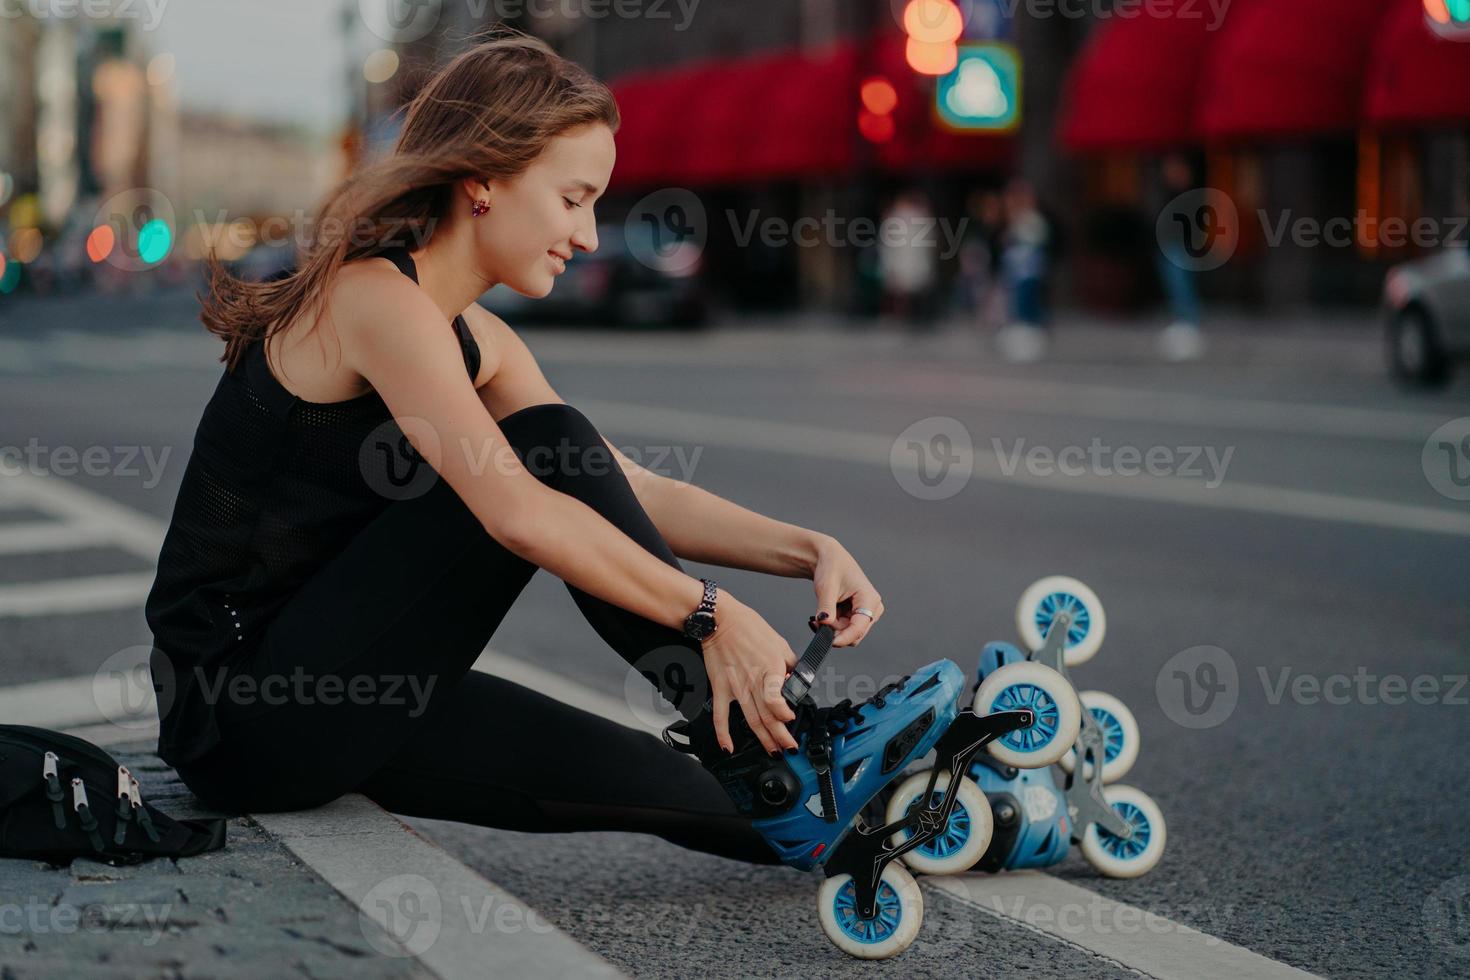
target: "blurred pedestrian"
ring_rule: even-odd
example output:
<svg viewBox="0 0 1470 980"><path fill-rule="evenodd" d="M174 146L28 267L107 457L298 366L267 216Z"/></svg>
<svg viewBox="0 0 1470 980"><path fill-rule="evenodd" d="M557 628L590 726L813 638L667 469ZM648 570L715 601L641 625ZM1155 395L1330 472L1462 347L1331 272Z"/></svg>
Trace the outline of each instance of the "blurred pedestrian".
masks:
<svg viewBox="0 0 1470 980"><path fill-rule="evenodd" d="M938 272L937 238L934 227L935 218L926 196L916 190L907 190L897 195L884 215L879 243L879 271L886 304L890 312L913 326L927 326L932 323Z"/></svg>
<svg viewBox="0 0 1470 980"><path fill-rule="evenodd" d="M1194 272L1191 268L1185 240L1186 229L1179 221L1158 222L1159 246L1157 266L1173 319L1161 332L1158 338L1159 353L1167 360L1178 362L1197 359L1203 355L1205 345L1200 325L1200 307ZM1163 157L1155 213L1159 213L1180 195L1194 188L1192 169L1187 159L1177 151Z"/></svg>
<svg viewBox="0 0 1470 980"><path fill-rule="evenodd" d="M1002 234L1004 230L1004 209L1000 194L993 190L977 188L967 197L967 222L959 253L959 267L956 283L955 298L958 312L973 317L979 329L987 334L999 324L1004 316L1005 294L1001 287Z"/></svg>
<svg viewBox="0 0 1470 980"><path fill-rule="evenodd" d="M1007 222L1002 238L1001 270L1009 300L1010 321L997 333L997 345L1002 356L1013 362L1030 362L1040 359L1045 353L1049 339L1046 324L1045 296L1049 269L1048 250L1051 240L1050 224L1040 210L1030 183L1024 176L1017 176L1007 184L1004 201Z"/></svg>

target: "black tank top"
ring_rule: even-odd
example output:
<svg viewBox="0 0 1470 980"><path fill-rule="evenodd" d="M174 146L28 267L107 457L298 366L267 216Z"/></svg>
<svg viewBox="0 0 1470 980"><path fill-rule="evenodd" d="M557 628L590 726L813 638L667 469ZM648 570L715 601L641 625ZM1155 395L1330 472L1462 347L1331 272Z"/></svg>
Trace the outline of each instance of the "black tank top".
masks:
<svg viewBox="0 0 1470 980"><path fill-rule="evenodd" d="M374 391L343 401L319 404L295 397L276 380L267 364L262 341L247 347L234 371L225 370L202 413L144 612L155 641L150 661L161 722L159 756L171 765L197 758L219 741L219 731L204 692L218 690L221 671L256 645L270 620L295 590L394 499L385 489L399 484L405 455L414 453L382 398ZM452 320L471 381L479 374L480 350L461 315ZM379 252L417 283L417 272L406 247Z"/></svg>

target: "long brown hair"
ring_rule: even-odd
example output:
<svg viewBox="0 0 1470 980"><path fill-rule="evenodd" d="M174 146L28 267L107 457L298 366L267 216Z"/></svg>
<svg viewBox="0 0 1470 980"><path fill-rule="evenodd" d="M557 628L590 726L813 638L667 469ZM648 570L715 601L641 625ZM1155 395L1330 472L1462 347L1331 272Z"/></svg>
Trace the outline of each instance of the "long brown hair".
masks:
<svg viewBox="0 0 1470 980"><path fill-rule="evenodd" d="M582 124L603 123L616 132L621 120L611 91L579 65L560 56L542 40L510 28L496 26L431 77L406 107L404 122L392 154L346 178L325 198L307 241L298 251L296 271L274 281L257 282L237 278L222 266L213 250L206 253L207 293L200 319L226 346L220 358L232 372L247 346L322 308L331 279L344 263L398 244L422 248L456 199L454 184L463 178L510 180L524 171L556 135Z"/></svg>

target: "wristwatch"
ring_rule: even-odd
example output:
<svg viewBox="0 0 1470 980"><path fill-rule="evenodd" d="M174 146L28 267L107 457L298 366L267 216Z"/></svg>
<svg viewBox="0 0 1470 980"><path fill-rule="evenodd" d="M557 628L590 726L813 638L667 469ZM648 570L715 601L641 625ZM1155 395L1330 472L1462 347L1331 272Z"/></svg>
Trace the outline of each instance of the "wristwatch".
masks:
<svg viewBox="0 0 1470 980"><path fill-rule="evenodd" d="M704 585L704 594L698 606L684 621L684 635L690 638L702 640L713 634L716 629L715 610L717 585L713 580L700 578Z"/></svg>

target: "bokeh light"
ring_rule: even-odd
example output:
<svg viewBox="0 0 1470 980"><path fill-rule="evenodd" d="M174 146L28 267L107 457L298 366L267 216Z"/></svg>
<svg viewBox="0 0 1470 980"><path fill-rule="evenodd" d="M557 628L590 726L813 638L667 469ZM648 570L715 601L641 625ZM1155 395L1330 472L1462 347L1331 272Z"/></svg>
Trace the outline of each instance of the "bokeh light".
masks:
<svg viewBox="0 0 1470 980"><path fill-rule="evenodd" d="M112 228L107 225L102 225L95 228L88 236L86 244L86 249L89 259L94 263L98 263L104 260L112 251L116 243L116 237Z"/></svg>
<svg viewBox="0 0 1470 980"><path fill-rule="evenodd" d="M897 93L892 83L885 78L875 77L867 80L861 86L860 95L863 106L870 112L881 116L892 112L898 101Z"/></svg>
<svg viewBox="0 0 1470 980"><path fill-rule="evenodd" d="M368 82L377 84L385 82L392 78L397 72L399 67L399 57L396 51L389 49L380 49L369 54L364 61L363 70L364 77Z"/></svg>

